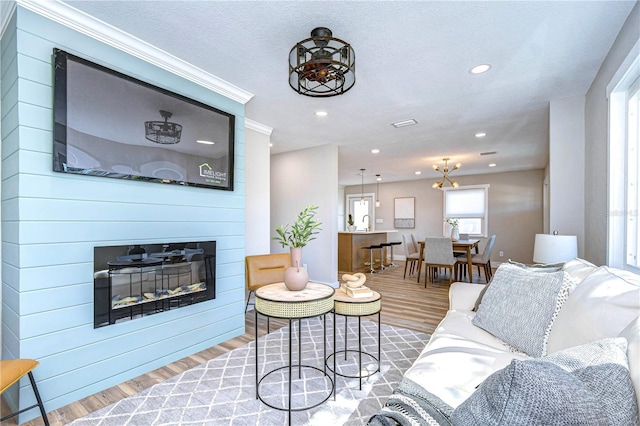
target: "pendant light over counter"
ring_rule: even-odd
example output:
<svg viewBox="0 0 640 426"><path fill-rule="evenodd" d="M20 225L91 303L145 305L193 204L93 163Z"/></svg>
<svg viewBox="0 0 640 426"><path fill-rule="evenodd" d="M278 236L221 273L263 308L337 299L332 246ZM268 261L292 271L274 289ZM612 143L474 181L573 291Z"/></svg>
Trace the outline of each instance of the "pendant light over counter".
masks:
<svg viewBox="0 0 640 426"><path fill-rule="evenodd" d="M361 198L360 200L361 204L364 204L365 200L364 199L364 173L365 169L363 168L360 169L361 173Z"/></svg>
<svg viewBox="0 0 640 426"><path fill-rule="evenodd" d="M376 174L376 196L375 207L378 208L382 205L381 204L379 198L379 183L382 179L380 175L381 174Z"/></svg>

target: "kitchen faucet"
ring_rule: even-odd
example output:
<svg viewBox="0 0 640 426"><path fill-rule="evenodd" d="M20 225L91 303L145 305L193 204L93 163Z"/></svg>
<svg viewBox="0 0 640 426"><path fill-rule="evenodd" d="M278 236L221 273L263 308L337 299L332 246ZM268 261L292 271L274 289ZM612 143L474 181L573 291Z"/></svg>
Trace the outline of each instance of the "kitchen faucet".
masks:
<svg viewBox="0 0 640 426"><path fill-rule="evenodd" d="M365 214L362 219L363 223L364 223L365 218L367 218L367 232L371 230L370 217L368 214Z"/></svg>

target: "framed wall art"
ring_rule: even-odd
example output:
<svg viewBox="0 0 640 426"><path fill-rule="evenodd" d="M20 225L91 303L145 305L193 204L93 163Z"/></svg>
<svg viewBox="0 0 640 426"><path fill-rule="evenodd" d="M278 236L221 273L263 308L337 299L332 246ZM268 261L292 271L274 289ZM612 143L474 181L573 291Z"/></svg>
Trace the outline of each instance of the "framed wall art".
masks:
<svg viewBox="0 0 640 426"><path fill-rule="evenodd" d="M400 198L394 198L394 228L415 228L415 197L404 197Z"/></svg>

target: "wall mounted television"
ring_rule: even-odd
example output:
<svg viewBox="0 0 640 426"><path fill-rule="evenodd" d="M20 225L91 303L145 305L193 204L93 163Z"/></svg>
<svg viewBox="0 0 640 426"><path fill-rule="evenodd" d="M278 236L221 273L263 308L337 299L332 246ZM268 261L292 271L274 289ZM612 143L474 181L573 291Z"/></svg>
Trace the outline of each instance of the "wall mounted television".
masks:
<svg viewBox="0 0 640 426"><path fill-rule="evenodd" d="M54 129L53 170L57 172L210 188L233 191L234 144L234 115L134 78L58 49L54 49Z"/></svg>

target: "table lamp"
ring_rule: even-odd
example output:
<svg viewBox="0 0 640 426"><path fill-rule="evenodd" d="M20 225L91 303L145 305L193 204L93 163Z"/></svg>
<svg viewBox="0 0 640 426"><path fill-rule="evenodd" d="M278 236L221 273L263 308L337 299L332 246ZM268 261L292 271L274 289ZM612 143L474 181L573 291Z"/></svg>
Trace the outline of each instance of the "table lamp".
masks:
<svg viewBox="0 0 640 426"><path fill-rule="evenodd" d="M536 234L535 238L533 260L534 263L547 264L565 262L577 257L577 236L573 235L558 235L556 230L553 234Z"/></svg>

